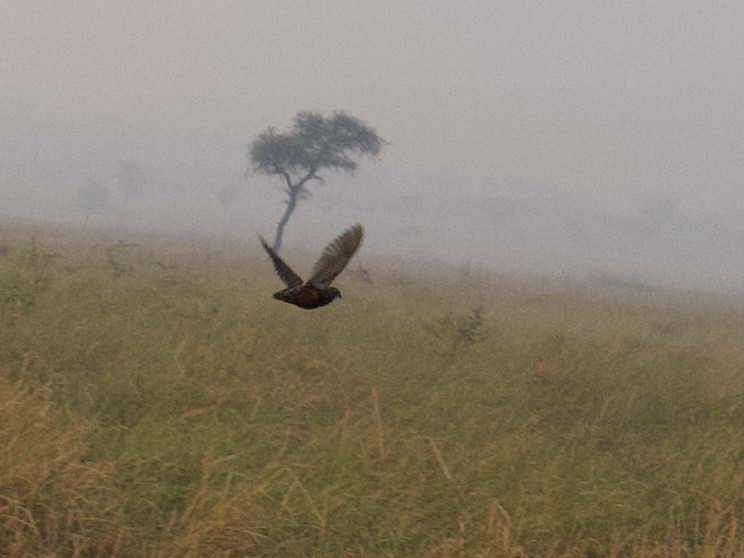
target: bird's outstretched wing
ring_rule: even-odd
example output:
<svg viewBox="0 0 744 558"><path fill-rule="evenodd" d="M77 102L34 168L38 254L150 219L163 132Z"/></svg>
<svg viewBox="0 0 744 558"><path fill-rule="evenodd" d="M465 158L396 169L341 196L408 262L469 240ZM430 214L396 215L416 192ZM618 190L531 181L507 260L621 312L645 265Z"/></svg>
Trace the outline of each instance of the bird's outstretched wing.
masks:
<svg viewBox="0 0 744 558"><path fill-rule="evenodd" d="M307 281L314 286L322 289L327 288L339 273L344 269L351 259L361 243L363 236L363 229L361 225L357 224L349 228L325 248L320 258L313 268L310 279Z"/></svg>
<svg viewBox="0 0 744 558"><path fill-rule="evenodd" d="M296 287L303 284L302 278L295 273L276 253L266 242L260 235L259 240L271 259L277 274L284 283L290 288Z"/></svg>

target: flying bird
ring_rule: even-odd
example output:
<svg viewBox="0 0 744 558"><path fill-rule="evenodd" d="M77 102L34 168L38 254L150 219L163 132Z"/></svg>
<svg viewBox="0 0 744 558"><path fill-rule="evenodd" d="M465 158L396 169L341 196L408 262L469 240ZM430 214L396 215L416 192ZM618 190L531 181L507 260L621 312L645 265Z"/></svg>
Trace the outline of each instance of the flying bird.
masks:
<svg viewBox="0 0 744 558"><path fill-rule="evenodd" d="M327 246L313 268L310 277L306 282L290 268L266 242L260 235L259 240L271 259L278 276L288 287L274 294L272 298L306 309L312 309L327 305L337 298L342 298L341 293L338 289L330 285L335 278L347 265L359 247L363 237L363 229L361 225L356 224L345 231Z"/></svg>

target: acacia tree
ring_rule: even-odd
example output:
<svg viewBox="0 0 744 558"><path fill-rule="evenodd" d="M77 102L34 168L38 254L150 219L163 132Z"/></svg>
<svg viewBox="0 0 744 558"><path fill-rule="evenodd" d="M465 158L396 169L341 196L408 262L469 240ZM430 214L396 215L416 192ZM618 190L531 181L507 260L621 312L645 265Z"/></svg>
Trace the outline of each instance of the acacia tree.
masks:
<svg viewBox="0 0 744 558"><path fill-rule="evenodd" d="M283 180L287 207L277 227L273 248L277 252L281 246L284 229L299 200L309 197L308 183L313 180L323 183L323 179L318 173L323 170L342 171L354 174L358 164L356 160L363 156L376 157L385 143L368 124L341 111L334 111L329 117L313 112L299 112L293 119L294 126L290 132L280 133L270 127L252 142L249 154L252 170L269 175L279 175Z"/></svg>

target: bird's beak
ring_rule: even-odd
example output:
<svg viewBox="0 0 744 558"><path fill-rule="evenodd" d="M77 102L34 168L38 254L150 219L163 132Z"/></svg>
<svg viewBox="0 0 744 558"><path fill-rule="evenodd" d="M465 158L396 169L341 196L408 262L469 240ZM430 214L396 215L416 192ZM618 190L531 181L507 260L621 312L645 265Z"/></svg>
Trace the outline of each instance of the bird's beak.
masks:
<svg viewBox="0 0 744 558"><path fill-rule="evenodd" d="M343 298L340 292L339 291L338 298Z"/></svg>

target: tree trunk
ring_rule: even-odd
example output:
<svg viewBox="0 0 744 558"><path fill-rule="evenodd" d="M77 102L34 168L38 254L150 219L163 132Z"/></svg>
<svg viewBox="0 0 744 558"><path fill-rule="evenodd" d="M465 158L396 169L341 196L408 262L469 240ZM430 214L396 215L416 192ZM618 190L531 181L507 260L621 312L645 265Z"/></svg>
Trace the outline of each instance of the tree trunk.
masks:
<svg viewBox="0 0 744 558"><path fill-rule="evenodd" d="M287 207L277 227L275 239L273 245L273 250L278 253L281 247L284 230L285 226L296 207L297 201L299 194L299 189L293 189L295 188L289 190L289 198L287 202Z"/></svg>
<svg viewBox="0 0 744 558"><path fill-rule="evenodd" d="M314 179L321 180L315 176L316 167L311 167L308 173L295 185L292 184L290 175L286 171L280 173L284 178L287 185L287 191L289 198L287 201L287 207L277 227L275 239L273 245L273 250L278 253L281 248L284 228L295 209L299 198L303 191L305 183L309 180Z"/></svg>

